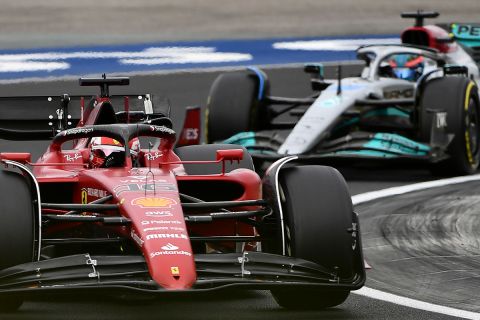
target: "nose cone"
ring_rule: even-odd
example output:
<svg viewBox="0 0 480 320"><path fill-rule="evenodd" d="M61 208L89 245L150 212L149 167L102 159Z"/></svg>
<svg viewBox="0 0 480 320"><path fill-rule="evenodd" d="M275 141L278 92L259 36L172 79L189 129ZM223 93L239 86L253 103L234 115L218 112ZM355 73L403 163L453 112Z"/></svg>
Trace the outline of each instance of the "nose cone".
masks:
<svg viewBox="0 0 480 320"><path fill-rule="evenodd" d="M177 193L160 194L158 193L154 196L135 196L124 200L124 208L128 210L132 223L131 237L135 241L145 258L152 279L165 289L174 290L189 289L196 280L196 271L194 257L184 218L180 200Z"/></svg>
<svg viewBox="0 0 480 320"><path fill-rule="evenodd" d="M190 242L186 233L178 233L174 234L166 233L150 233L145 236L146 244L144 248L144 253L151 277L155 281L165 289L174 290L190 289L196 280L196 272L193 253L191 247Z"/></svg>

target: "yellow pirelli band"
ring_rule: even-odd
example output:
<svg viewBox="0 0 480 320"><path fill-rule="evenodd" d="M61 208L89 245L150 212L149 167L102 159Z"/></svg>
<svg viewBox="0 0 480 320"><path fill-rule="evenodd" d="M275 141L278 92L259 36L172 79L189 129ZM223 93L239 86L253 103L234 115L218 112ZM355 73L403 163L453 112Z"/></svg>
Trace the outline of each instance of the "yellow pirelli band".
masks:
<svg viewBox="0 0 480 320"><path fill-rule="evenodd" d="M466 128L465 133L465 138L467 157L470 165L474 167L475 163L470 146L470 136L468 128ZM471 91L474 86L474 82L470 81L467 87L465 98L464 109L467 113L468 111Z"/></svg>

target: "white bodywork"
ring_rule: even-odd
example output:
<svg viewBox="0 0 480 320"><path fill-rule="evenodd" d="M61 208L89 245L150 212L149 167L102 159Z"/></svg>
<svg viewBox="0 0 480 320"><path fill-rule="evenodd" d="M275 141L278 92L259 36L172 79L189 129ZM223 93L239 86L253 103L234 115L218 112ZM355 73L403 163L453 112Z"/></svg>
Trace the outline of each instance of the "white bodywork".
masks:
<svg viewBox="0 0 480 320"><path fill-rule="evenodd" d="M423 74L438 69L436 61L442 60L449 64L463 65L469 69L469 74L473 76L476 82L479 78L479 70L472 58L459 46L453 53L443 54L428 50L424 50L414 47L385 45L383 46L369 46L358 49L359 57L369 55L370 59L363 71L361 77L346 78L341 80L341 93L337 94L338 81L336 81L323 91L298 122L278 151L279 154L288 155L302 154L308 152L328 136L331 128L335 125L341 114L355 105L355 101L374 97L378 99L387 99L384 93L390 91L403 92L409 89L415 90L417 83L401 79L380 77L378 72L380 65L385 58L393 54L415 54L427 57ZM443 75L440 70L438 76ZM406 98L407 96L401 96L398 98Z"/></svg>

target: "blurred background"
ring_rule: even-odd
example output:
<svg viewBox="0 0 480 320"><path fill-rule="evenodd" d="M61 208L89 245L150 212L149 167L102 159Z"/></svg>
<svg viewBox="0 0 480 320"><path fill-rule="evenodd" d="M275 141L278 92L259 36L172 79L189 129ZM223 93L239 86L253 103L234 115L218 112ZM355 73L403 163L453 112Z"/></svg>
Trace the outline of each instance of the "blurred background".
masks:
<svg viewBox="0 0 480 320"><path fill-rule="evenodd" d="M451 22L457 20L465 22L477 21L480 13L480 4L479 0L342 0L195 0L163 0L159 1L145 0L84 0L80 1L68 0L0 0L0 48L4 49L77 46L86 45L140 43L161 41L288 37L354 34L396 34L408 23L400 18L400 12L420 9L440 11L441 15L437 22Z"/></svg>

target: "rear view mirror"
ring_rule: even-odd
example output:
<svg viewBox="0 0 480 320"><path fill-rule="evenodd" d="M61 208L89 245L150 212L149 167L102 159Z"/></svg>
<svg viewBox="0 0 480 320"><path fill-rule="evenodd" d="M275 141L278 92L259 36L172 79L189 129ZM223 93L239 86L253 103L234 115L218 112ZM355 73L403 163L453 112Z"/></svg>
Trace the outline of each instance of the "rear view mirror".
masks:
<svg viewBox="0 0 480 320"><path fill-rule="evenodd" d="M31 162L31 153L8 153L4 152L6 153L0 153L0 160L6 160L15 161L21 163L26 164Z"/></svg>
<svg viewBox="0 0 480 320"><path fill-rule="evenodd" d="M223 161L230 160L230 161L234 160L239 161L243 159L243 150L241 149L227 149L225 150L217 150L216 153L216 160L219 161Z"/></svg>

